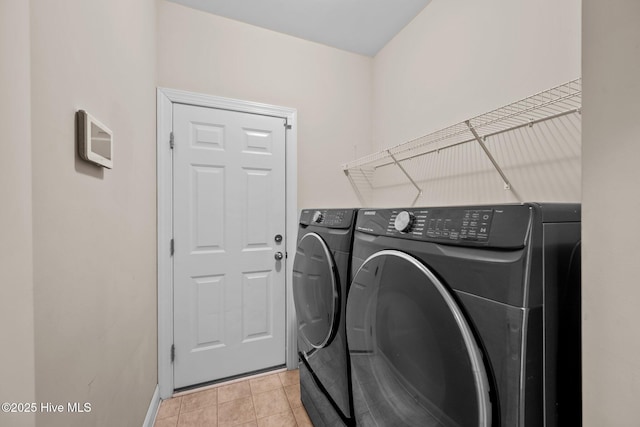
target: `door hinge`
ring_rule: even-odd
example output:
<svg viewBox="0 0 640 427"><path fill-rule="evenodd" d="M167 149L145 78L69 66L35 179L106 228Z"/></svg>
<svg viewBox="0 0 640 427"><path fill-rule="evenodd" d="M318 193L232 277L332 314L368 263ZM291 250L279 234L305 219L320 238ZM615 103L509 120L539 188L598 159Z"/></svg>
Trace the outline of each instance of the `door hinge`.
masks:
<svg viewBox="0 0 640 427"><path fill-rule="evenodd" d="M286 119L285 118L284 125L285 129L287 129L288 130L292 128L292 125L288 124L288 120Z"/></svg>
<svg viewBox="0 0 640 427"><path fill-rule="evenodd" d="M173 363L175 360L175 344L172 344L171 349L171 362Z"/></svg>
<svg viewBox="0 0 640 427"><path fill-rule="evenodd" d="M169 140L170 144L170 149L173 149L174 147L174 133L172 132L170 132L170 136Z"/></svg>
<svg viewBox="0 0 640 427"><path fill-rule="evenodd" d="M173 256L174 254L175 247L174 246L174 239L171 239L170 244L170 255Z"/></svg>

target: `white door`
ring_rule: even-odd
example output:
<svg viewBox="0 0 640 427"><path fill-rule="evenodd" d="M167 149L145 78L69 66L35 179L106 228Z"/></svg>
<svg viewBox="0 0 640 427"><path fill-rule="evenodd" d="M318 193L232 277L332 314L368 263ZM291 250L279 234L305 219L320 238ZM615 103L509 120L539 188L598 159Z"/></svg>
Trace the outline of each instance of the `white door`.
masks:
<svg viewBox="0 0 640 427"><path fill-rule="evenodd" d="M277 260L285 250L285 120L281 118L202 107L174 104L173 119L174 144L173 163L174 253L174 387L179 388L285 364L285 259Z"/></svg>

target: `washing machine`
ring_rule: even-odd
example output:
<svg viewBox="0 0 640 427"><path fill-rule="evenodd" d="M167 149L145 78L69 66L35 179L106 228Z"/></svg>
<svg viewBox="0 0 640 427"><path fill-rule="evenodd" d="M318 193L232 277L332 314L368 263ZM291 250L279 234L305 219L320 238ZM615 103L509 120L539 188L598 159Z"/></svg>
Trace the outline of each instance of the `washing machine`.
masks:
<svg viewBox="0 0 640 427"><path fill-rule="evenodd" d="M357 211L353 209L304 209L300 216L297 247L293 269L293 291L298 327L298 345L301 400L315 427L328 426L350 426L354 424L351 384L351 370L346 343L345 324L345 309L350 277L351 254L354 227Z"/></svg>
<svg viewBox="0 0 640 427"><path fill-rule="evenodd" d="M581 425L580 276L580 205L526 203L511 205L395 209L364 209L359 212L354 237L352 268L353 272L346 312L347 341L352 365L352 388L356 421L361 426L562 427Z"/></svg>

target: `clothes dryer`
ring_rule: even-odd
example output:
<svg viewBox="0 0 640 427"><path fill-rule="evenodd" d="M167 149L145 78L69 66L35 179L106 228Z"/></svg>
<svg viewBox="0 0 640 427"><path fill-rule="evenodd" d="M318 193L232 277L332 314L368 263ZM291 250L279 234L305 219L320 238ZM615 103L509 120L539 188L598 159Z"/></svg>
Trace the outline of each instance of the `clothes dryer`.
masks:
<svg viewBox="0 0 640 427"><path fill-rule="evenodd" d="M395 209L367 209L359 211L354 240L352 268L354 272L346 309L347 340L351 358L355 417L359 426L550 427L581 426L580 318L580 206L572 204L528 204L514 205Z"/></svg>
<svg viewBox="0 0 640 427"><path fill-rule="evenodd" d="M293 290L298 326L298 341L301 400L315 427L328 426L349 426L354 424L351 388L349 355L346 346L345 323L345 308L350 276L350 266L353 231L356 215L356 209L306 209L301 212L297 248L293 269Z"/></svg>

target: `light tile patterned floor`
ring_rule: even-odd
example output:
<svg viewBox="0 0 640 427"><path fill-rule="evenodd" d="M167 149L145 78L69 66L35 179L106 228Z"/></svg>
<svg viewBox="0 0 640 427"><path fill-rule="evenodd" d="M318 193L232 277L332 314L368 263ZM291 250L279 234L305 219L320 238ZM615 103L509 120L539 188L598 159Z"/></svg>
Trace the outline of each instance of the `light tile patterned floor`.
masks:
<svg viewBox="0 0 640 427"><path fill-rule="evenodd" d="M293 370L259 376L213 387L165 400L161 403L154 426L159 427L223 427L230 426L253 427L313 427L300 399L299 370Z"/></svg>

